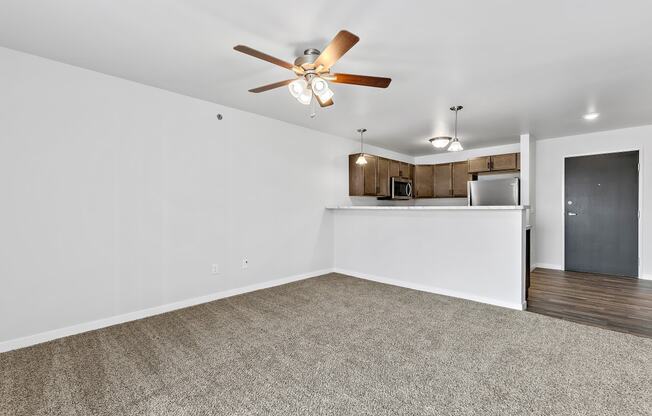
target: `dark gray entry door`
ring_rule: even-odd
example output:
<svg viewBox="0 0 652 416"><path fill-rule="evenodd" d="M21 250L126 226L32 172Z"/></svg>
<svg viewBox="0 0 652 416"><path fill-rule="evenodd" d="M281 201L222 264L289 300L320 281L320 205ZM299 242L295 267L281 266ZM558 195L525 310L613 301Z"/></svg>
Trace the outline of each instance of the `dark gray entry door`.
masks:
<svg viewBox="0 0 652 416"><path fill-rule="evenodd" d="M634 277L638 277L638 177L639 155L637 151L566 158L565 163L565 269L570 271L589 272Z"/></svg>

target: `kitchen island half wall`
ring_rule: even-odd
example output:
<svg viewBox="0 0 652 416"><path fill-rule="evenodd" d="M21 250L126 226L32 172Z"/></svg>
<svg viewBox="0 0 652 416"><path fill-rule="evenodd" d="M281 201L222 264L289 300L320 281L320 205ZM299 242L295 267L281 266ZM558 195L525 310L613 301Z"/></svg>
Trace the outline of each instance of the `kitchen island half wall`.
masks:
<svg viewBox="0 0 652 416"><path fill-rule="evenodd" d="M525 308L525 207L517 206L482 207L404 206L382 207L341 206L329 208L334 217L334 259L336 271L357 277L440 294L521 310Z"/></svg>

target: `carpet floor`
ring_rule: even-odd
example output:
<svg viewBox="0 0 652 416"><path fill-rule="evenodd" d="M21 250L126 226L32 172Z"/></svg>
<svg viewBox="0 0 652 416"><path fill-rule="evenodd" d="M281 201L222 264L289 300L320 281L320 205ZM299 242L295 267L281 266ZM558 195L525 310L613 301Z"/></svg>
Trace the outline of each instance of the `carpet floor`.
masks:
<svg viewBox="0 0 652 416"><path fill-rule="evenodd" d="M474 415L652 415L652 339L619 333L538 315L366 281L337 274L330 274L70 337L0 355L0 415Z"/></svg>

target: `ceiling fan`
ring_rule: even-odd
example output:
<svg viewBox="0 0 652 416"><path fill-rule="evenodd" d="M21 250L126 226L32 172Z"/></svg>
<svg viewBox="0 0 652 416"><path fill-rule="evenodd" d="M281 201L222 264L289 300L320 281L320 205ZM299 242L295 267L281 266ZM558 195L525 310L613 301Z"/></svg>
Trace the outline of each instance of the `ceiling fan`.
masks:
<svg viewBox="0 0 652 416"><path fill-rule="evenodd" d="M391 82L390 78L339 73L331 73L331 67L348 51L359 41L359 37L345 30L341 30L331 41L323 51L311 48L305 50L303 55L296 58L293 64L253 49L247 46L241 45L234 46L235 50L293 71L296 77L294 78L266 85L248 90L254 93L259 93L287 85L292 96L296 98L302 104L307 105L311 103L314 95L321 107L327 107L333 105L333 91L329 88L328 81L335 83L357 85L381 88L387 88Z"/></svg>

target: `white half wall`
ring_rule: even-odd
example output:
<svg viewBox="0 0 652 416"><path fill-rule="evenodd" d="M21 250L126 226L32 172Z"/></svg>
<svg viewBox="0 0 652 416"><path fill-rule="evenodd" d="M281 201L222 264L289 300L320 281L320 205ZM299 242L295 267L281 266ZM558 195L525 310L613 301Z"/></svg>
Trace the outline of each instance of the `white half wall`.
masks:
<svg viewBox="0 0 652 416"><path fill-rule="evenodd" d="M524 210L486 210L438 207L438 210L347 209L335 210L335 265L336 271L355 276L411 288L488 303L520 310L524 307Z"/></svg>
<svg viewBox="0 0 652 416"><path fill-rule="evenodd" d="M639 239L641 258L641 277L649 279L652 274L652 199L652 194L648 190L652 180L652 126L638 127L536 141L536 194L535 257L537 266L564 269L564 244L563 235L564 229L563 194L564 190L563 175L565 157L636 150L640 150L641 180L639 200L641 207L641 233Z"/></svg>
<svg viewBox="0 0 652 416"><path fill-rule="evenodd" d="M115 322L114 316L141 316L139 311L157 311L161 305L187 304L184 300L201 298L298 276L306 276L333 267L333 221L325 206L345 202L348 194L348 154L358 150L358 143L245 112L0 47L0 241L0 342L19 339L47 340L37 334L71 334L66 328L90 328L88 322ZM384 156L405 159L409 157L369 146L366 150ZM212 264L218 264L219 274L211 274ZM244 257L250 262L247 269L241 268Z"/></svg>

